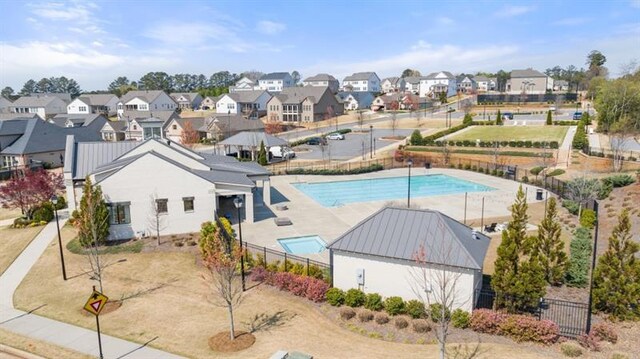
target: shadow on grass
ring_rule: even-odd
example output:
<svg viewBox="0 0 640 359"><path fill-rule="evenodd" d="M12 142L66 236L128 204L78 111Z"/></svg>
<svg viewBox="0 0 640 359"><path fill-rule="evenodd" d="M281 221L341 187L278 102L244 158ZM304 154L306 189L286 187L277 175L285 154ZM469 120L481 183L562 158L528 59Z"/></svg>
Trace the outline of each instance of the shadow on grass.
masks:
<svg viewBox="0 0 640 359"><path fill-rule="evenodd" d="M265 313L257 314L248 322L243 322L249 332L252 333L263 331L264 332L268 332L272 329L281 327L287 324L291 320L296 317L296 314L285 311L280 311L270 314Z"/></svg>
<svg viewBox="0 0 640 359"><path fill-rule="evenodd" d="M165 283L161 283L154 286L150 288L145 289L136 291L128 294L123 294L120 300L122 302L126 301L127 300L137 298L145 295L150 294L171 284L171 283L179 281L176 279Z"/></svg>

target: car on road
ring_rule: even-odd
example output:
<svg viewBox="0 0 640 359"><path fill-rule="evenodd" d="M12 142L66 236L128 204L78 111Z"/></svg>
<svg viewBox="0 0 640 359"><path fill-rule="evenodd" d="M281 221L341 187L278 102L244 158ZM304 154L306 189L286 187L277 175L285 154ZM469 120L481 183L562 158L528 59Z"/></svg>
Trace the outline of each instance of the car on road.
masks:
<svg viewBox="0 0 640 359"><path fill-rule="evenodd" d="M331 140L344 140L345 138L345 136L343 134L335 132L335 133L328 134L326 137L326 139Z"/></svg>
<svg viewBox="0 0 640 359"><path fill-rule="evenodd" d="M503 113L502 117L504 118L502 119L513 120L514 116L513 113L509 112L504 112L506 113Z"/></svg>
<svg viewBox="0 0 640 359"><path fill-rule="evenodd" d="M307 142L308 145L319 145L323 144L324 145L326 144L326 140L320 137L313 137L307 140Z"/></svg>
<svg viewBox="0 0 640 359"><path fill-rule="evenodd" d="M573 120L581 120L582 116L582 112L575 112L573 115Z"/></svg>

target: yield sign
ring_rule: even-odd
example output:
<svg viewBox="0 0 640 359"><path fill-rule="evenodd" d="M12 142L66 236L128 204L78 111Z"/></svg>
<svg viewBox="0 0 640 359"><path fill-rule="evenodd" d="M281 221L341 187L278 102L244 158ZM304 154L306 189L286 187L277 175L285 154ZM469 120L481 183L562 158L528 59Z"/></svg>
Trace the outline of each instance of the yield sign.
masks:
<svg viewBox="0 0 640 359"><path fill-rule="evenodd" d="M97 316L101 311L104 307L108 300L108 297L99 292L94 290L93 292L85 304L84 309L93 314Z"/></svg>

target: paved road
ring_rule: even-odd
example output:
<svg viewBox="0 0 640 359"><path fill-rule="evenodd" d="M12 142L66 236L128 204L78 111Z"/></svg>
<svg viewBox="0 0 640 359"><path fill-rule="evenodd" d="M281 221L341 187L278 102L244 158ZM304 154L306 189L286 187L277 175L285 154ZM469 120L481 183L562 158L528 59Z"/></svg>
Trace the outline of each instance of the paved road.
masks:
<svg viewBox="0 0 640 359"><path fill-rule="evenodd" d="M18 286L55 237L57 231L55 221L48 224L0 277L0 327L7 330L39 340L44 341L82 353L97 357L99 353L97 339L97 335L94 331L57 321L37 315L37 307L28 313L15 309L13 303L13 295ZM181 357L143 345L102 334L102 345L105 358L181 358ZM68 215L61 211L60 227L66 223Z"/></svg>

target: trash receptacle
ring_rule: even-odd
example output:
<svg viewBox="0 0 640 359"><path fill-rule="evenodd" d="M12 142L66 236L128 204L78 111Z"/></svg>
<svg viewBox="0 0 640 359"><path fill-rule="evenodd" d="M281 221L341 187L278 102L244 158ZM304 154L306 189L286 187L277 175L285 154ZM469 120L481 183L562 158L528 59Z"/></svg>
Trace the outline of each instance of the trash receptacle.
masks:
<svg viewBox="0 0 640 359"><path fill-rule="evenodd" d="M537 189L536 192L536 200L543 200L543 190L541 189Z"/></svg>
<svg viewBox="0 0 640 359"><path fill-rule="evenodd" d="M425 165L425 169L431 169L431 163L429 162L425 162L424 167Z"/></svg>

